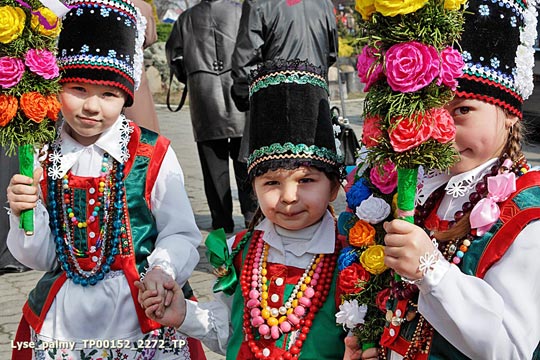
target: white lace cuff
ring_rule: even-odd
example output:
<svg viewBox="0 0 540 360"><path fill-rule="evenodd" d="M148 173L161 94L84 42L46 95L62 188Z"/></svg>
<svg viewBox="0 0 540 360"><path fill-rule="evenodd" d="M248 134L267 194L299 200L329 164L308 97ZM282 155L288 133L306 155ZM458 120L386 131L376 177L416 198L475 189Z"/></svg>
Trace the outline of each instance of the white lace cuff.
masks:
<svg viewBox="0 0 540 360"><path fill-rule="evenodd" d="M154 268L158 267L173 278L174 281L176 278L176 276L174 268L170 262L166 260L156 260L156 261L148 265L147 270L144 272L147 273L153 269Z"/></svg>
<svg viewBox="0 0 540 360"><path fill-rule="evenodd" d="M440 255L438 259L425 274L422 282L418 286L418 287L422 293L429 293L434 287L438 285L444 276L450 268L451 264Z"/></svg>

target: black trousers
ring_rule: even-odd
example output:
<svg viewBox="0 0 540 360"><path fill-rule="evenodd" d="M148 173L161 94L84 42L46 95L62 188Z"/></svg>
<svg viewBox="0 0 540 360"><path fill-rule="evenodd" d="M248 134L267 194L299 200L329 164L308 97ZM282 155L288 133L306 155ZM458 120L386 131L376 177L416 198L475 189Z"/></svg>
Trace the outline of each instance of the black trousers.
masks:
<svg viewBox="0 0 540 360"><path fill-rule="evenodd" d="M7 156L4 149L0 147L0 226L0 274L1 274L11 267L10 271L18 268L22 269L23 267L11 254L7 246L7 236L9 229L9 217L6 210L3 208L8 208L7 199L7 188L11 179L11 177L19 171L19 166L17 154L14 154L10 157Z"/></svg>
<svg viewBox="0 0 540 360"><path fill-rule="evenodd" d="M257 207L257 203L253 193L252 187L248 180L246 163L238 161L238 159L242 137L233 138L213 140L197 142L197 148L202 169L205 193L211 214L212 222L212 227L215 229L223 227L227 233L232 232L234 228L233 209L232 197L229 176L229 157L232 161L235 178L238 190L238 194L241 210L245 221L250 221Z"/></svg>

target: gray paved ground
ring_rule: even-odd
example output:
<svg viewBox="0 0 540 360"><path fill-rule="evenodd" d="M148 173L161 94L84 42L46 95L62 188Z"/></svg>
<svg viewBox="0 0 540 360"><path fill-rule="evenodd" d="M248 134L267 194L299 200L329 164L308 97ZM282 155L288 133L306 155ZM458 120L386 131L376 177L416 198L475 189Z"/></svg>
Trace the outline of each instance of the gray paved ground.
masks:
<svg viewBox="0 0 540 360"><path fill-rule="evenodd" d="M172 145L176 152L185 174L185 184L195 215L196 221L205 237L211 225L211 220L204 193L202 177L195 145L192 134L188 106L178 113L172 113L162 106L157 107L162 133L171 139ZM0 276L0 360L8 360L11 356L11 345L21 314L21 309L28 293L34 286L41 275L39 271L30 271L20 274L9 274ZM201 260L190 280L191 285L200 301L205 301L211 299L211 289L213 278L209 271L210 267L204 254L205 250L203 244L200 248ZM351 121L353 128L359 137L361 133L361 122L360 117L362 106L361 100L351 100L346 102L346 114ZM536 165L540 165L540 147L537 143L526 148L528 159ZM243 222L238 203L236 193L233 193L235 197L235 219L238 231ZM225 358L208 350L207 355L208 360L224 359ZM339 197L336 202L336 210L339 211L343 198Z"/></svg>

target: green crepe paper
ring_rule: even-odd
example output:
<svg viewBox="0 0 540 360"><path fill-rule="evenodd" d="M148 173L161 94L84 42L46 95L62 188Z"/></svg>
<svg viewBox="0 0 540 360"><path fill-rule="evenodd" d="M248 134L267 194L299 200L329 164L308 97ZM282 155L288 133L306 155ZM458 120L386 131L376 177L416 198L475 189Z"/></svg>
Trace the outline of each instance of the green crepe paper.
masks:
<svg viewBox="0 0 540 360"><path fill-rule="evenodd" d="M19 169L20 174L33 178L34 162L34 146L29 144L19 146L18 151L19 165ZM33 235L34 231L33 213L34 215L33 209L21 211L20 219L20 223L19 228L23 229L27 235Z"/></svg>
<svg viewBox="0 0 540 360"><path fill-rule="evenodd" d="M398 209L409 212L414 210L417 181L418 168L397 168L398 176L398 180L397 191L398 195L397 204ZM406 216L402 218L402 219L411 223L414 223L414 216Z"/></svg>
<svg viewBox="0 0 540 360"><path fill-rule="evenodd" d="M228 295L233 295L238 281L235 269L233 263L233 256L229 253L226 236L224 229L220 228L209 233L205 241L205 243L207 250L206 254L209 261L215 270L227 272L222 276L218 277L213 287L213 293L221 292L221 291Z"/></svg>
<svg viewBox="0 0 540 360"><path fill-rule="evenodd" d="M366 343L362 344L362 351L364 351L371 348L373 348L377 345L374 343Z"/></svg>

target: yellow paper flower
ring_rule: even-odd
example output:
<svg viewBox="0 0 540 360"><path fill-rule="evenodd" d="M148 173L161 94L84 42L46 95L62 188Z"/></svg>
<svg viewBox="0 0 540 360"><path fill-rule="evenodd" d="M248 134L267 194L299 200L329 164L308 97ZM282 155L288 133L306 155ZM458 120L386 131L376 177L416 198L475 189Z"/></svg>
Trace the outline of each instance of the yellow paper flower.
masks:
<svg viewBox="0 0 540 360"><path fill-rule="evenodd" d="M54 25L54 27L50 29L47 29L40 24L38 15L32 15L31 24L33 29L34 29L40 33L45 36L54 37L58 36L61 30L60 21L58 17L50 9L45 7L38 8L38 10L41 14L47 21L50 25Z"/></svg>
<svg viewBox="0 0 540 360"><path fill-rule="evenodd" d="M372 225L367 222L363 220L358 220L355 224L349 231L349 244L356 247L369 246L375 244L375 230Z"/></svg>
<svg viewBox="0 0 540 360"><path fill-rule="evenodd" d="M448 10L458 10L461 6L467 2L467 0L445 0L444 4L444 8Z"/></svg>
<svg viewBox="0 0 540 360"><path fill-rule="evenodd" d="M381 13L384 16L388 16L392 17L398 15L403 15L411 13L416 11L423 7L427 2L427 0L376 0L374 5L377 12Z"/></svg>
<svg viewBox="0 0 540 360"><path fill-rule="evenodd" d="M18 7L6 6L2 6L0 9L0 42L4 44L8 44L19 37L24 29L26 16L24 11Z"/></svg>
<svg viewBox="0 0 540 360"><path fill-rule="evenodd" d="M395 193L392 199L392 205L391 203L392 213L395 219L399 217L398 213L398 209L397 204L398 195L399 194Z"/></svg>
<svg viewBox="0 0 540 360"><path fill-rule="evenodd" d="M375 6L374 4L375 0L356 0L355 7L356 10L362 15L362 19L365 20L369 20L371 16L375 11Z"/></svg>
<svg viewBox="0 0 540 360"><path fill-rule="evenodd" d="M360 262L365 269L372 274L376 275L380 274L388 269L384 263L384 247L381 245L375 245L371 246L362 253L360 257Z"/></svg>

